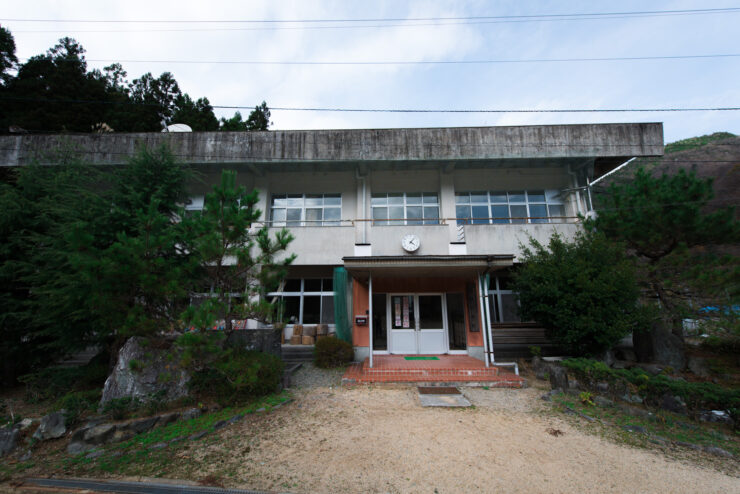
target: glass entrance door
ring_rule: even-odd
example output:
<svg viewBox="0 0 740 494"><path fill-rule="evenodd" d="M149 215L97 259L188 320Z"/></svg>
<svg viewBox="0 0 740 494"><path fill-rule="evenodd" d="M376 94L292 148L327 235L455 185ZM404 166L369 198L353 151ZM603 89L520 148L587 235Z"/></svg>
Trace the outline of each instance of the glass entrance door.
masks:
<svg viewBox="0 0 740 494"><path fill-rule="evenodd" d="M437 354L448 353L448 343L444 300L441 294L430 294L418 295L400 294L398 295L389 295L388 314L389 319L388 324L390 335L390 353L399 354Z"/></svg>

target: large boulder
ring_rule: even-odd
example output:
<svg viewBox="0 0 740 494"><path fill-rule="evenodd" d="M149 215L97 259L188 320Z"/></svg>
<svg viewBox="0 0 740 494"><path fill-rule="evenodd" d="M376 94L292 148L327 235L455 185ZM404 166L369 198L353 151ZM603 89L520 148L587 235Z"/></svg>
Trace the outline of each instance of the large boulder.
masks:
<svg viewBox="0 0 740 494"><path fill-rule="evenodd" d="M13 426L9 427L5 427L0 429L0 457L12 452L17 446L19 434L18 428Z"/></svg>
<svg viewBox="0 0 740 494"><path fill-rule="evenodd" d="M653 362L665 365L672 367L676 371L682 371L686 366L686 356L683 341L678 337L665 329L659 328L654 328L651 332L653 355Z"/></svg>
<svg viewBox="0 0 740 494"><path fill-rule="evenodd" d="M37 440L42 440L55 439L63 436L66 432L66 422L63 410L55 412L51 413L41 418L40 424L32 437Z"/></svg>
<svg viewBox="0 0 740 494"><path fill-rule="evenodd" d="M151 345L146 339L131 337L120 350L115 368L105 383L101 400L101 406L110 400L128 397L148 401L154 396L165 401L172 401L187 396L190 377L187 371L179 365L179 356L173 345Z"/></svg>
<svg viewBox="0 0 740 494"><path fill-rule="evenodd" d="M550 371L549 376L552 389L560 389L566 391L569 387L569 382L567 373L566 369L560 366L556 365L550 366Z"/></svg>

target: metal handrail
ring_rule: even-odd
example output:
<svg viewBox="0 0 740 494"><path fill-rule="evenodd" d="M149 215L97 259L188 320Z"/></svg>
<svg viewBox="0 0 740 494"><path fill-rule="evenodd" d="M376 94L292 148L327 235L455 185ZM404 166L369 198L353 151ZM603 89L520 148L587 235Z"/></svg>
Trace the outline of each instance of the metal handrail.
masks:
<svg viewBox="0 0 740 494"><path fill-rule="evenodd" d="M353 226L357 223L369 222L374 224L379 223L388 223L393 222L408 226L409 221L413 223L411 226L425 226L429 225L428 221L438 221L432 225L445 225L449 222L461 222L466 225L485 224L494 224L499 225L508 223L492 223L493 221L508 220L525 220L526 224L531 224L531 220L565 220L578 220L580 216L525 216L509 217L467 217L435 218L379 218L363 218L331 220L265 220L254 223L272 226L277 223L287 227L287 223L299 223L299 225L291 225L291 227L298 226L313 226L304 224L309 223L318 224L314 226L338 226L336 225L324 225L330 223L348 224ZM489 223L474 223L472 222L486 220ZM395 225L378 225L381 226L397 226Z"/></svg>

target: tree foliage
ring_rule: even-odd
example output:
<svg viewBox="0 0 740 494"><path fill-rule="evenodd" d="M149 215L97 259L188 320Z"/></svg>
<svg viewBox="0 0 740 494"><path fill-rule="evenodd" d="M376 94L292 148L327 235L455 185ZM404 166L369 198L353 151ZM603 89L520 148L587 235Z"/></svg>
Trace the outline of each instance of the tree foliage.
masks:
<svg viewBox="0 0 740 494"><path fill-rule="evenodd" d="M740 229L732 208L708 209L709 205L714 196L711 179L703 180L697 178L694 171L679 170L676 174L656 177L643 169L638 169L630 181L612 184L599 199L600 207L598 217L586 225L614 240L624 242L635 260L649 291L657 297L672 326L673 333L682 337L680 321L684 300L692 289L700 287L706 293L733 297L737 297L737 263L729 261L724 255L714 255L711 250L713 245L732 244L738 240Z"/></svg>
<svg viewBox="0 0 740 494"><path fill-rule="evenodd" d="M638 328L643 321L643 310L637 305L639 293L635 279L633 266L625 255L621 246L608 241L604 235L592 233L579 233L571 244L557 234L553 234L546 246L530 238L530 246L523 246L522 264L514 273L514 289L519 292L521 316L525 320L534 320L543 326L554 341L571 355L597 355L610 348L631 331Z"/></svg>
<svg viewBox="0 0 740 494"><path fill-rule="evenodd" d="M277 232L274 238L270 237L268 227L262 227L256 234L250 233L253 224L259 219L261 212L256 207L258 196L257 190L248 193L244 187L237 184L235 171L223 170L220 185L214 186L213 191L206 195L203 210L192 215L185 222L193 233L192 249L201 268L203 282L201 286L211 286L211 292L198 307L190 307L185 317L197 328L210 328L218 321L222 321L227 332L232 331L232 322L236 319L252 319L266 321L271 319L275 307L263 297L266 292L276 287L285 275L287 266L294 260L295 255L288 255L277 261L278 256L284 252L293 238L287 228Z"/></svg>

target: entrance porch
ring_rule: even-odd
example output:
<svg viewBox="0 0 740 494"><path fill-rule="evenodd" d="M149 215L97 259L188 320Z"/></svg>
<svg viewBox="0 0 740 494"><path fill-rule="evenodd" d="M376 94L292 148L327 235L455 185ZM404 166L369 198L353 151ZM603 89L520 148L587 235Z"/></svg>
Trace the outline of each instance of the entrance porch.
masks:
<svg viewBox="0 0 740 494"><path fill-rule="evenodd" d="M342 378L342 385L374 383L424 383L428 385L455 385L501 387L506 388L522 388L526 381L509 369L495 366L486 367L485 361L465 355L375 355L372 368L367 357L362 363L352 364Z"/></svg>

